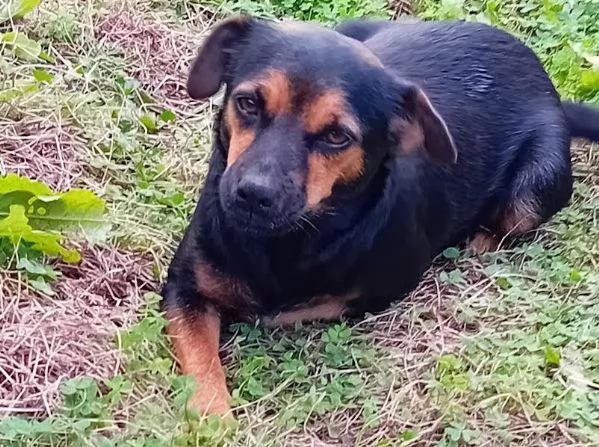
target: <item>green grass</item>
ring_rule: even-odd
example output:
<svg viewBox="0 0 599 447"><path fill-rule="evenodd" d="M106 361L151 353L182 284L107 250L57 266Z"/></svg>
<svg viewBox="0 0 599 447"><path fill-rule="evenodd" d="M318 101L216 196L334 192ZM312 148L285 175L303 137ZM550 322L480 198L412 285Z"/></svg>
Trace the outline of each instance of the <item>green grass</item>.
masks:
<svg viewBox="0 0 599 447"><path fill-rule="evenodd" d="M190 381L176 374L155 294L148 293L138 311L138 323L115 334L113 344L122 351L123 363L115 375L97 381L83 376L64 380L58 405L37 421L15 414L0 420L0 443L7 446L209 446L350 445L373 446L590 446L599 443L599 160L596 148L582 145L575 150L576 190L572 205L530 239L479 259L450 249L410 299L353 327L345 323L273 331L246 325L231 326L223 351L239 421L231 426L215 418L199 419L184 408L192 389ZM204 175L210 146L211 107L188 103L147 74L161 71L139 57L154 25L187 39L170 54L164 51L154 56L177 66L179 57L190 58L211 17L241 10L271 17L286 16L332 23L342 17L364 15L391 16L387 3L376 0L292 0L203 3L188 1L138 0L111 18L130 17L117 27L99 26L116 6L110 2L45 1L26 21L3 25L2 32L18 30L40 43L48 61L23 60L6 47L0 60L0 95L10 93L9 104L0 104L0 133L39 120L64 127L81 142L82 173L73 183L96 190L106 200L115 224L109 246L153 256L156 285L163 276L168 260L186 224ZM599 103L599 70L592 65L599 53L599 6L596 1L421 1L417 8L421 17L482 20L512 31L536 50L563 95ZM124 25L147 33L118 35Z"/></svg>

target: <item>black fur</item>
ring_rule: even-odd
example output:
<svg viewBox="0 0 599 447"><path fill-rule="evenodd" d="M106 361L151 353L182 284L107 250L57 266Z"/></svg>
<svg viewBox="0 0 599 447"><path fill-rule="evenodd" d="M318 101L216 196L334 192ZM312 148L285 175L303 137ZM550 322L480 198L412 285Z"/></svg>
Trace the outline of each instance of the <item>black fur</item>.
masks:
<svg viewBox="0 0 599 447"><path fill-rule="evenodd" d="M357 40L363 42L386 28L392 28L398 26L397 22L393 22L381 20L375 20L350 19L340 23L335 29L340 33Z"/></svg>
<svg viewBox="0 0 599 447"><path fill-rule="evenodd" d="M587 106L583 104L565 101L561 103L562 105L570 126L570 130L572 137L586 138L592 141L599 141L599 109L591 109Z"/></svg>
<svg viewBox="0 0 599 447"><path fill-rule="evenodd" d="M319 295L341 295L357 288L361 296L351 303L353 315L380 310L416 287L424 271L444 248L464 241L482 225L491 225L496 211L518 200L530 200L539 205L537 211L545 221L568 203L572 189L570 138L577 135L599 141L598 113L582 105L562 103L537 57L530 49L510 35L486 25L462 22L394 23L363 20L340 26L338 30L363 42L380 60L385 68L370 66L338 45L338 39L332 31L284 34L267 22L251 21L226 50L230 58L222 82L227 83L226 101L233 86L268 66L280 67L311 80L344 89L364 125L367 168L360 182L336 188L327 206L333 212L309 216L310 223L270 234L258 235L241 229L223 207L221 183L225 171L228 137L219 117L208 177L192 219L170 267L164 294L166 305L203 310L206 303L195 287L193 266L200 255L220 270L249 286L256 301L232 310L218 309L230 320L242 320L276 312ZM420 86L447 124L459 153L455 164L436 163L423 153L399 154L389 133L391 119L402 112L403 86L413 84ZM280 145L268 151L300 145L299 136L281 131L273 137Z"/></svg>

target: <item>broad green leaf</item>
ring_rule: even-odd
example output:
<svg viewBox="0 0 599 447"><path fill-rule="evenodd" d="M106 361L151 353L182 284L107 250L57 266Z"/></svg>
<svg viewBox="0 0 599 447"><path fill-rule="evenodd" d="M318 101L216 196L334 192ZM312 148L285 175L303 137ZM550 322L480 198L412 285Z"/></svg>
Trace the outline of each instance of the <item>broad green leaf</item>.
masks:
<svg viewBox="0 0 599 447"><path fill-rule="evenodd" d="M0 236L8 239L15 246L23 242L35 250L49 256L61 256L66 262L77 262L80 258L78 251L65 249L62 244L65 233L84 233L88 239L93 241L104 240L109 224L104 220L105 202L90 191L79 189L74 189L64 193L55 194L46 184L13 174L0 177ZM24 268L35 269L32 265L23 265Z"/></svg>
<svg viewBox="0 0 599 447"><path fill-rule="evenodd" d="M0 195L15 191L19 191L20 190L29 192L34 195L52 195L53 193L49 186L37 181L29 179L29 178L15 174L8 174L0 178Z"/></svg>
<svg viewBox="0 0 599 447"><path fill-rule="evenodd" d="M36 41L28 38L24 33L16 32L9 32L1 35L0 42L12 49L15 55L20 59L32 61L36 61L42 52L41 45Z"/></svg>
<svg viewBox="0 0 599 447"><path fill-rule="evenodd" d="M27 14L31 12L40 4L41 0L13 0L13 2L17 4L17 8L14 16L18 18L24 17Z"/></svg>
<svg viewBox="0 0 599 447"><path fill-rule="evenodd" d="M175 207L183 203L185 199L185 196L183 192L178 191L173 193L169 195L165 195L164 197L158 198L158 202L165 205Z"/></svg>
<svg viewBox="0 0 599 447"><path fill-rule="evenodd" d="M32 180L13 174L9 174L4 177L0 177L0 219L8 216L11 205L19 205L23 207L29 224L33 229L38 230L65 233L82 233L90 242L97 242L105 240L109 225L104 217L105 211L105 202L91 191L80 189L73 189L67 192L56 194L46 185L40 182Z"/></svg>
<svg viewBox="0 0 599 447"><path fill-rule="evenodd" d="M36 7L40 4L41 0L2 0L8 2L0 7L0 23L10 20L10 19L21 18L33 11Z"/></svg>
<svg viewBox="0 0 599 447"><path fill-rule="evenodd" d="M18 205L11 205L9 214L4 219L0 220L0 236L9 237L15 244L19 242L23 234L33 231L31 227L28 223L28 219L25 215L24 208Z"/></svg>
<svg viewBox="0 0 599 447"><path fill-rule="evenodd" d="M60 243L63 239L61 235L39 230L35 230L29 225L28 220L25 214L25 208L20 205L11 205L9 213L5 218L0 220L0 237L6 237L15 245L24 242L31 244L32 248L50 256L60 256L67 262L77 262L81 259L78 251L65 249Z"/></svg>
<svg viewBox="0 0 599 447"><path fill-rule="evenodd" d="M109 226L104 217L105 211L105 202L90 191L81 189L73 189L58 196L38 196L36 200L30 200L27 214L33 227L43 230L50 230L65 233L82 233L90 242L99 242L105 240Z"/></svg>

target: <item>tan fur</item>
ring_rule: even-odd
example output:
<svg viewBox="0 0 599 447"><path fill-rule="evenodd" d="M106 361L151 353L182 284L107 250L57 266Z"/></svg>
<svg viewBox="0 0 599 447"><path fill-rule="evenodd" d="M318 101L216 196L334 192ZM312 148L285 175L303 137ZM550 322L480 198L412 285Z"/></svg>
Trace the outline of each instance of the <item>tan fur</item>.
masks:
<svg viewBox="0 0 599 447"><path fill-rule="evenodd" d="M280 313L272 318L267 318L263 320L263 324L267 327L290 326L297 322L303 322L317 320L328 321L340 319L346 311L346 305L348 301L356 297L358 294L348 294L350 295L340 297L330 296L319 297L312 300L306 304L291 310Z"/></svg>
<svg viewBox="0 0 599 447"><path fill-rule="evenodd" d="M264 99L267 112L272 116L279 116L291 113L292 105L292 90L290 81L286 74L279 70L270 70L264 78L260 82L262 92Z"/></svg>
<svg viewBox="0 0 599 447"><path fill-rule="evenodd" d="M226 415L230 410L229 401L230 397L227 389L225 373L219 357L220 319L215 310L211 309L205 313L193 314L185 314L179 310L169 310L166 314L168 321L167 332L171 338L175 352L182 374L194 377L197 387L189 404L202 415L211 414Z"/></svg>
<svg viewBox="0 0 599 447"><path fill-rule="evenodd" d="M474 254L481 255L485 253L496 251L499 247L499 242L497 238L492 234L486 231L480 231L475 234L468 244L470 248Z"/></svg>
<svg viewBox="0 0 599 447"><path fill-rule="evenodd" d="M421 125L416 121L404 119L397 119L393 124L396 133L401 136L401 150L405 153L410 153L422 148L425 142L424 132Z"/></svg>
<svg viewBox="0 0 599 447"><path fill-rule="evenodd" d="M303 121L306 132L311 133L316 133L320 132L332 124L337 123L340 125L346 126L355 133L359 135L360 127L351 113L349 112L344 93L340 90L329 90L305 104L303 112Z"/></svg>
<svg viewBox="0 0 599 447"><path fill-rule="evenodd" d="M195 267L195 274L198 291L208 300L223 309L241 309L249 307L253 304L253 300L252 293L246 285L235 279L218 271L208 263L204 261L199 261Z"/></svg>
<svg viewBox="0 0 599 447"><path fill-rule="evenodd" d="M499 228L503 233L510 235L517 235L525 233L537 228L541 221L541 218L535 210L537 205L532 201L524 200L520 200L510 205L510 206L503 214L500 219Z"/></svg>
<svg viewBox="0 0 599 447"><path fill-rule="evenodd" d="M242 127L237 116L234 103L230 102L227 106L225 114L225 122L230 135L230 140L227 157L227 167L231 166L252 143L255 139L255 135L253 131Z"/></svg>
<svg viewBox="0 0 599 447"><path fill-rule="evenodd" d="M307 208L313 208L331 195L335 184L345 182L349 182L358 178L364 170L364 152L362 148L358 146L353 146L349 148L331 156L327 156L317 153L313 153L308 156L308 169L306 182Z"/></svg>
<svg viewBox="0 0 599 447"><path fill-rule="evenodd" d="M495 230L497 234L493 234L488 231L482 230L476 234L471 240L469 244L470 248L477 254L481 254L498 250L502 238L518 236L533 230L538 227L542 219L535 210L536 208L534 201L526 200L518 200L510 205L507 209L499 213L492 226Z"/></svg>

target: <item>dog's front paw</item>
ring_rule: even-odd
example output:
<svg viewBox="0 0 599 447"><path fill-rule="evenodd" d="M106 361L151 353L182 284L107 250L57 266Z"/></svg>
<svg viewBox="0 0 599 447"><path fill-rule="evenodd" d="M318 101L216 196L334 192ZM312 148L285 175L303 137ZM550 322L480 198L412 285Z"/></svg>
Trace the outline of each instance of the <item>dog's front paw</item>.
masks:
<svg viewBox="0 0 599 447"><path fill-rule="evenodd" d="M480 255L491 252L496 251L499 247L500 243L497 237L487 232L481 231L474 235L474 236L469 243L469 247L475 255Z"/></svg>
<svg viewBox="0 0 599 447"><path fill-rule="evenodd" d="M201 386L194 394L189 402L190 408L198 412L199 416L208 416L215 415L223 417L233 417L230 404L230 396L227 390L202 390Z"/></svg>

